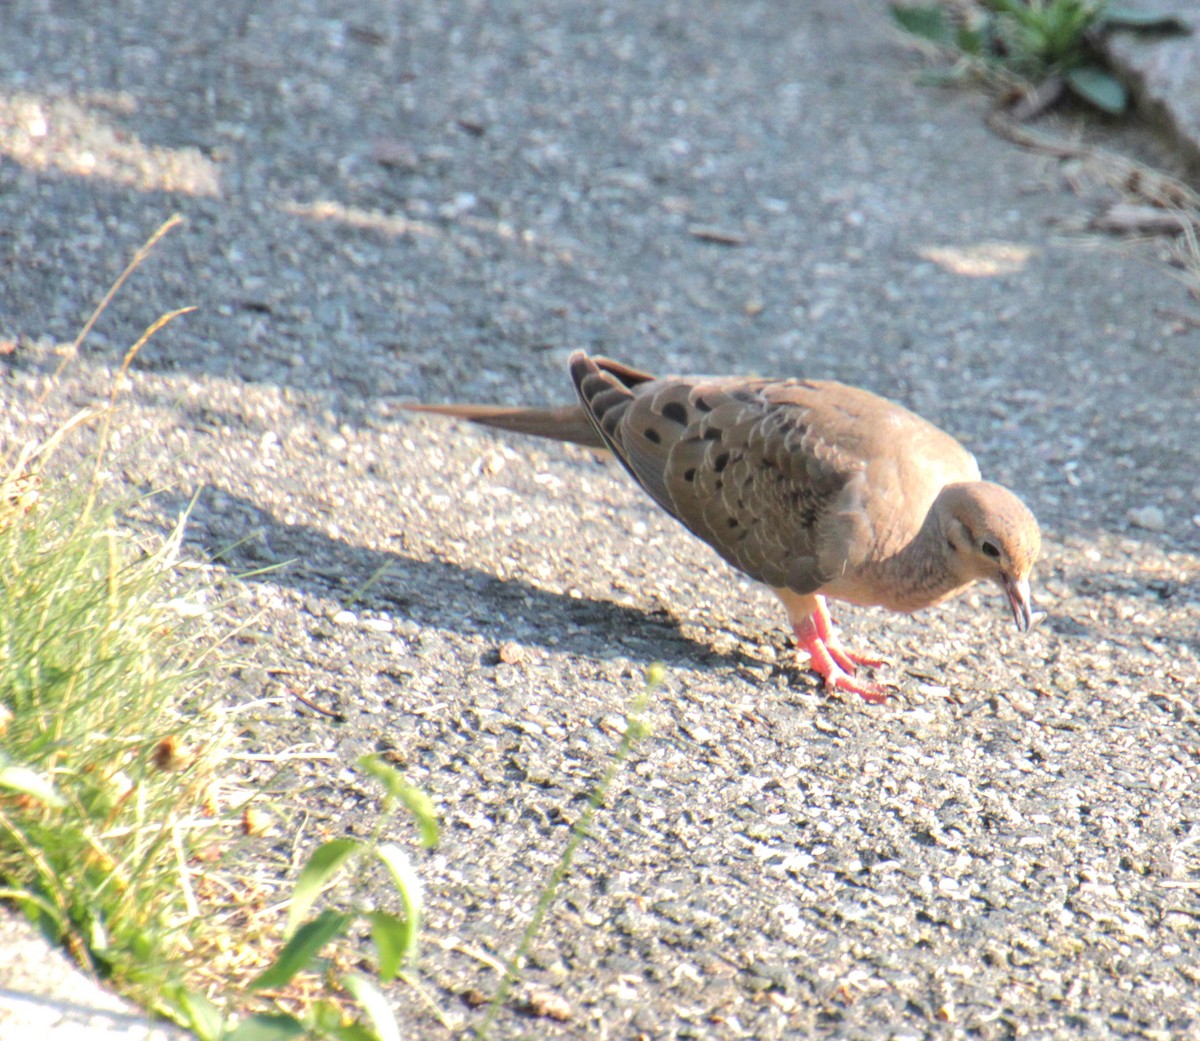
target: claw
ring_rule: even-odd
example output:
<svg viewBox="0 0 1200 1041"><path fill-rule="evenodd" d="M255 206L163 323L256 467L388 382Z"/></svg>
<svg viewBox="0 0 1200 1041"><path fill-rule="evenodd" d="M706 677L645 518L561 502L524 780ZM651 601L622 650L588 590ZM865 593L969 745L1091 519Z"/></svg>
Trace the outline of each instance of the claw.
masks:
<svg viewBox="0 0 1200 1041"><path fill-rule="evenodd" d="M884 685L868 680L856 680L844 675L833 677L826 677L825 681L827 687L851 693L857 693L867 702L873 704L886 704L892 694Z"/></svg>

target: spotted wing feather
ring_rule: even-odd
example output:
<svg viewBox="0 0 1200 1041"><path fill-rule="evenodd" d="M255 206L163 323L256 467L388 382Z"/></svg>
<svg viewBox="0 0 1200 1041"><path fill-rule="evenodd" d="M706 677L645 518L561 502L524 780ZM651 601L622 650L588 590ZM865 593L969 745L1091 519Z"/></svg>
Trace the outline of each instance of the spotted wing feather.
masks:
<svg viewBox="0 0 1200 1041"><path fill-rule="evenodd" d="M827 450L817 433L806 424L806 408L773 398L772 391L784 384L763 380L683 378L656 380L629 386L598 361L577 353L570 365L581 403L609 447L653 499L733 565L761 582L802 592L817 590L830 578L830 554L820 552L824 522L844 489L861 466L858 460Z"/></svg>

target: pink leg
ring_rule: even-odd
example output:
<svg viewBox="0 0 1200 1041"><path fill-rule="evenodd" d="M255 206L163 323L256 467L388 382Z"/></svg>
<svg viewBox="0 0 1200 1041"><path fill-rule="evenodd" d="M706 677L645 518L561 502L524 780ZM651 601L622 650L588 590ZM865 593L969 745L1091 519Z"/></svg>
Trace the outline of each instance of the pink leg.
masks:
<svg viewBox="0 0 1200 1041"><path fill-rule="evenodd" d="M822 677L827 688L856 693L871 703L885 703L889 696L886 688L872 681L855 679L856 665L871 666L881 664L878 660L852 654L841 647L836 638L823 598L817 597L817 609L794 626L797 649L808 654L812 669Z"/></svg>
<svg viewBox="0 0 1200 1041"><path fill-rule="evenodd" d="M811 617L814 624L817 636L824 645L830 656L847 674L854 675L856 671L855 666L877 667L885 664L882 659L873 658L851 652L842 647L835 632L824 598L817 597L817 606Z"/></svg>
<svg viewBox="0 0 1200 1041"><path fill-rule="evenodd" d="M854 676L858 665L871 666L882 664L879 660L851 653L841 646L831 621L823 596L815 593L798 594L784 587L772 587L782 602L795 635L797 651L808 654L812 669L822 677L827 688L856 693L871 703L884 703L889 696L888 688L868 680L856 680Z"/></svg>

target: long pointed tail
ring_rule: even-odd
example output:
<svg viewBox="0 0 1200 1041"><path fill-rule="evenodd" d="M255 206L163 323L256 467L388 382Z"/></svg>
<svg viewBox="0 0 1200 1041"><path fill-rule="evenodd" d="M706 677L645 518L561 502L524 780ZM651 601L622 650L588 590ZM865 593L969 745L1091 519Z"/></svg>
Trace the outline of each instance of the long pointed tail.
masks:
<svg viewBox="0 0 1200 1041"><path fill-rule="evenodd" d="M451 404L425 405L402 405L405 410L451 416L493 428L603 449L607 447L581 406L569 405L550 408L519 408L500 406Z"/></svg>

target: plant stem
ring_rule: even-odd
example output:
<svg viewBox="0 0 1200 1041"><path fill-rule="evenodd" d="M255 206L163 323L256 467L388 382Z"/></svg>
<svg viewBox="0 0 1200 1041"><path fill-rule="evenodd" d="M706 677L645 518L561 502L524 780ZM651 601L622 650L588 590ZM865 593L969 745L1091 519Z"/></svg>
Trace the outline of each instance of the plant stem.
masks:
<svg viewBox="0 0 1200 1041"><path fill-rule="evenodd" d="M641 718L650 694L661 683L665 673L661 664L656 663L648 669L645 688L633 698L626 715L626 728L610 765L590 793L588 805L573 827L570 838L548 882L542 891L535 909L516 950L507 963L504 975L490 1003L485 1019L476 1032L477 1041L485 1041L500 1010L519 974L520 969L555 898L559 887L567 875L579 846L588 834L595 815L613 781L638 740L645 736L646 731Z"/></svg>

